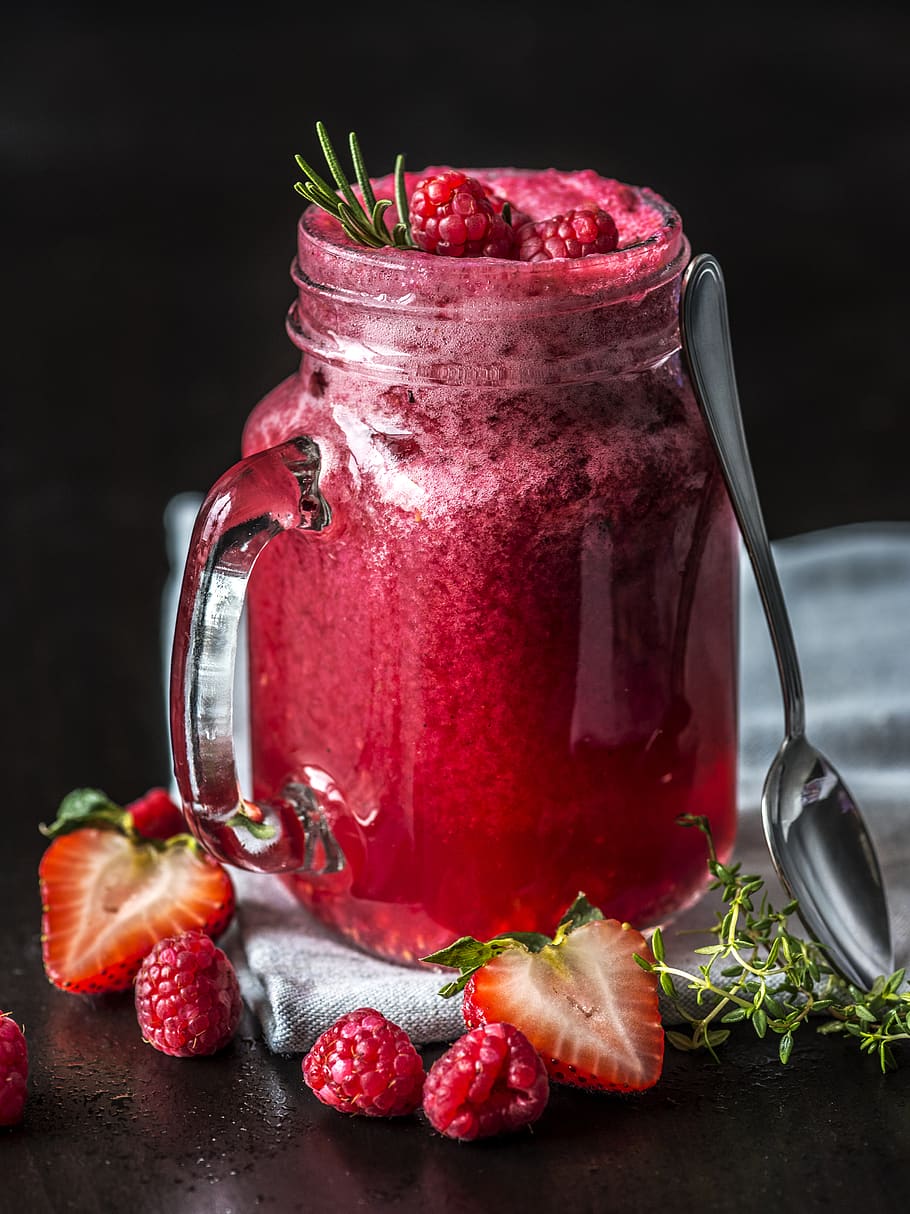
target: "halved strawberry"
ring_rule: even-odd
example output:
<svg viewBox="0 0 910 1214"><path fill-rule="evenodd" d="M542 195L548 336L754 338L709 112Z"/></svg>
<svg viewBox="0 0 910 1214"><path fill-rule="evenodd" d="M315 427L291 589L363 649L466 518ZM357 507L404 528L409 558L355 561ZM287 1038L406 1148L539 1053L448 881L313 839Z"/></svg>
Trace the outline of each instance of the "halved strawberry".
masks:
<svg viewBox="0 0 910 1214"><path fill-rule="evenodd" d="M462 969L462 976L439 992L448 996L464 988L464 1019L469 1028L488 1023L505 1022L515 1025L534 1044L553 1080L591 1089L638 1092L656 1084L662 1071L664 1035L659 1012L656 975L644 971L634 958L654 959L642 935L627 925L605 918L580 895L551 939L535 933L515 933L483 944L468 936L423 960Z"/></svg>
<svg viewBox="0 0 910 1214"><path fill-rule="evenodd" d="M119 830L130 837L165 840L186 832L187 828L182 812L163 788L157 787L149 790L141 797L122 807L115 803L101 790L90 788L75 789L66 795L60 805L54 822L41 828L43 834L50 839L87 827L99 827Z"/></svg>
<svg viewBox="0 0 910 1214"><path fill-rule="evenodd" d="M85 827L56 837L40 861L39 876L42 904L42 952L46 974L53 984L72 993L97 993L129 989L144 957L160 939L198 927L214 937L226 928L233 914L235 899L231 878L219 864L205 855L189 835L178 835L166 844L138 841L114 829Z"/></svg>

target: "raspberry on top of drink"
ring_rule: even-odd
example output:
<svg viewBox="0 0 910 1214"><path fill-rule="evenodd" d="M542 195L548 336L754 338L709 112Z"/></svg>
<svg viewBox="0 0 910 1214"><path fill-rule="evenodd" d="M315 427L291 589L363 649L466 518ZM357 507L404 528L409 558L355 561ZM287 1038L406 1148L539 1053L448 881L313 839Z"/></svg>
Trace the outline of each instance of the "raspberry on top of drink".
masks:
<svg viewBox="0 0 910 1214"><path fill-rule="evenodd" d="M302 217L302 231L342 248L357 245L409 253L399 264L421 253L470 263L477 258L531 265L550 263L580 262L597 255L599 261L584 268L608 279L630 281L666 264L682 239L678 214L657 193L601 176L594 171L520 170L514 168L462 169L434 165L418 173L406 173L400 156L394 174L374 180L367 178L355 135L350 135L358 186L348 184L321 123L316 126L343 199L298 156L308 180L294 187L315 206ZM395 196L398 220L391 232L385 216ZM421 257L412 269L422 279L427 271L418 269ZM476 266L465 266L465 273L476 278ZM612 255L608 269L598 255Z"/></svg>
<svg viewBox="0 0 910 1214"><path fill-rule="evenodd" d="M488 255L523 261L574 259L626 249L657 237L668 220L666 203L654 194L599 175L591 169L574 171L497 168L468 170L468 174L431 166L419 174L406 175L413 233L419 249L450 255ZM492 211L502 217L505 203L514 240L506 252L471 249L466 252L422 243L422 235L434 216L430 196L433 184L459 177L477 193L482 193ZM448 233L444 219L439 221L443 236ZM543 247L532 252L532 246L539 241ZM429 212L429 218L423 220L421 212Z"/></svg>

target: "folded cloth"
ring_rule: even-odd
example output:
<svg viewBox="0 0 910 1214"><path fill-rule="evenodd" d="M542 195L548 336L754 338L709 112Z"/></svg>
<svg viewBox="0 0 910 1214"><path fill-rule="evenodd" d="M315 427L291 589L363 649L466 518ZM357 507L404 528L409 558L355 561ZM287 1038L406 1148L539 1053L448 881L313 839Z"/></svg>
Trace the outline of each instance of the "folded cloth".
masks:
<svg viewBox="0 0 910 1214"><path fill-rule="evenodd" d="M859 802L882 862L889 898L898 965L910 965L910 829L906 818L910 781L910 526L899 524L854 525L810 534L775 543L775 555L802 663L811 740L831 758ZM234 872L240 910L226 946L236 966L245 1000L258 1018L268 1047L278 1053L304 1052L338 1016L358 1006L373 1006L404 1028L417 1043L448 1041L464 1031L459 998L439 998L440 973L393 965L362 953L307 913L276 878ZM764 776L783 735L780 689L766 625L748 565L744 560L741 602L740 762L739 793L740 825L735 857L747 872L764 876L772 902L779 908L787 899L774 874L764 841L758 808ZM668 962L693 973L702 959L691 950L711 941L702 930L714 922L718 895L710 894L664 930ZM185 493L169 505L165 521L175 570L165 594L164 643L169 647L181 568L199 498ZM242 784L248 777L244 688L241 682L235 708L235 729ZM666 1024L679 1020L673 1006L662 1006Z"/></svg>
<svg viewBox="0 0 910 1214"><path fill-rule="evenodd" d="M274 1052L287 1053L308 1050L319 1034L343 1014L361 1006L373 1007L406 1030L416 1044L451 1040L464 1032L460 998L442 999L437 993L445 980L438 971L395 965L368 955L352 946L301 907L280 880L243 872L233 873L239 901L238 927L224 944L236 967L245 1001L260 1021L265 1041Z"/></svg>

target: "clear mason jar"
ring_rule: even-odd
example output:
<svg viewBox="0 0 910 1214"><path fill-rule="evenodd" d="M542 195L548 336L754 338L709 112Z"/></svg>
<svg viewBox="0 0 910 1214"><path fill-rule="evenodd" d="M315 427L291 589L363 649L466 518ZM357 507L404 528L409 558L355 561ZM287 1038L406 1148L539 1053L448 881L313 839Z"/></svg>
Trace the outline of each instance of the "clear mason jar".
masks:
<svg viewBox="0 0 910 1214"><path fill-rule="evenodd" d="M645 927L665 921L702 892L707 875L703 837L674 821L683 812L709 816L720 856L729 855L735 826L737 542L722 482L681 362L677 318L680 280L689 252L676 211L651 192L615 184L635 237L612 254L531 264L354 247L326 215L310 208L301 218L288 332L302 354L299 371L259 402L245 428L242 459L212 490L201 512L189 557L175 645L172 720L177 779L193 830L222 860L279 873L305 905L366 950L408 962L466 933L485 939L507 929L551 930L579 890L611 916ZM251 798L238 790L231 748L230 690L237 623L248 580L251 722L254 780ZM498 177L503 190L547 189L548 176L511 173ZM554 175L559 188L593 192L593 174Z"/></svg>

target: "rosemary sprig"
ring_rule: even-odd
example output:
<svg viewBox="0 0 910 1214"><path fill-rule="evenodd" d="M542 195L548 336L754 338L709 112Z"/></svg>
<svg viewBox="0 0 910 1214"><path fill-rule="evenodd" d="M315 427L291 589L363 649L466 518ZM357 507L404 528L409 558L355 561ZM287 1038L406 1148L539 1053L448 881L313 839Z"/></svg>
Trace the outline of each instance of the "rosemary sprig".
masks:
<svg viewBox="0 0 910 1214"><path fill-rule="evenodd" d="M729 1038L731 1030L722 1026L748 1021L761 1039L770 1031L780 1036L778 1051L781 1063L789 1062L796 1032L812 1017L820 1016L819 1033L845 1033L857 1039L860 1050L877 1057L883 1073L897 1066L893 1044L910 1037L910 991L902 990L905 970L877 978L871 990L863 991L842 979L827 962L822 945L790 933L787 923L798 907L795 899L778 911L771 906L759 875L742 875L740 864L724 865L718 861L708 820L698 815L683 815L679 824L698 827L707 838L708 866L714 880L711 889L721 889L724 905L710 931L716 942L694 950L707 958L695 974L668 964L661 932L656 929L650 942L655 962L636 956L639 966L657 975L661 989L689 1028L689 1033L667 1029L667 1039L681 1050L707 1049L716 1059L716 1048ZM697 1004L706 1008L704 1016L694 1016L681 1005L677 981L696 993Z"/></svg>
<svg viewBox="0 0 910 1214"><path fill-rule="evenodd" d="M349 145L355 180L361 192L362 202L357 196L345 173L323 123L317 122L316 131L326 163L337 188L333 188L301 155L296 155L295 160L307 180L295 182L294 189L309 202L318 206L338 219L349 238L368 247L414 248L410 230L404 174L404 157L400 154L396 159L394 178L398 221L389 232L384 213L394 204L390 199L376 199L366 168L359 142L354 132L349 133Z"/></svg>

